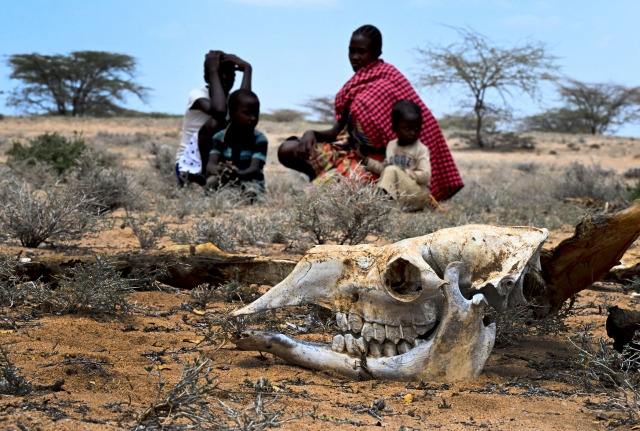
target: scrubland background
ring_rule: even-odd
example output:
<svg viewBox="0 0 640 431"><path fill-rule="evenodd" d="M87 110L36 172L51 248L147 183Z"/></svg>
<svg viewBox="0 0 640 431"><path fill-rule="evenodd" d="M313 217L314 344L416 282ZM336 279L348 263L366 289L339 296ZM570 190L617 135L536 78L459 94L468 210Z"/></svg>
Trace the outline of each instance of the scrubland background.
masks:
<svg viewBox="0 0 640 431"><path fill-rule="evenodd" d="M365 190L358 194L337 184L331 193L345 195L341 202L310 192L305 177L278 165L275 149L286 137L320 125L300 122L282 123L263 121L258 126L271 142L265 171L268 193L258 205L248 205L231 192L210 193L193 186L178 189L172 167L180 136L181 117L92 119L86 118L6 117L0 121L0 176L2 204L0 252L8 258L0 269L10 274L15 257L31 257L46 254L103 256L102 266L82 268L75 278L60 288L3 277L0 287L0 429L187 429L187 423L203 429L260 429L280 424L283 429L381 426L390 429L627 429L638 424L638 385L620 370L611 380L597 365L615 359L603 326L609 305L637 310L638 278L621 283L599 282L576 297L571 309L546 322L533 324L523 310L498 323L501 336L481 377L471 382L451 383L352 382L335 376L294 367L270 355L238 351L227 338L237 324L227 313L270 287L231 283L221 286L202 286L183 292L154 281L154 274L144 274L145 282L124 281L105 260L118 253L143 253L176 245L212 242L224 251L298 260L319 239L318 230L328 242L366 242L383 244L449 227L470 223L535 226L550 229L549 248L568 237L585 214L611 213L640 197L640 146L637 139L609 136L546 134L496 135L493 148L482 150L470 147L463 131L444 131L466 186L437 211L404 213ZM48 208L77 199L80 194L102 204L97 214L76 213L68 230L48 236L36 246L24 246L15 223L35 230L39 220L25 218L15 208ZM46 163L14 160L6 153L18 142L26 145L46 133L83 141L89 150L77 165L60 175ZM284 331L304 327L309 339L329 340L331 315L311 307L242 323ZM93 279L108 280L110 296L82 307L54 294L96 289ZM348 225L358 207L378 216L376 220ZM625 255L621 264L631 267L640 260L638 240ZM306 217L315 202L327 207L318 221ZM347 236L346 229L356 229L358 236Z"/></svg>

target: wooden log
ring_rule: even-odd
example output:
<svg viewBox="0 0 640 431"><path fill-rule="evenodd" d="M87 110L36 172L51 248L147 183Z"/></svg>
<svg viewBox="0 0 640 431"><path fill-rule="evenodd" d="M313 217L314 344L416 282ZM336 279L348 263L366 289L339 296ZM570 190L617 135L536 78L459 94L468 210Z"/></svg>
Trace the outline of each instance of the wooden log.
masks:
<svg viewBox="0 0 640 431"><path fill-rule="evenodd" d="M640 235L640 199L635 201L627 208L612 214L592 216L588 213L576 228L573 236L564 240L551 250L543 250L541 254L541 275L545 285L529 289L528 299L536 301L541 307L539 315L543 316L558 311L567 299L601 279L612 268L617 265L628 248Z"/></svg>
<svg viewBox="0 0 640 431"><path fill-rule="evenodd" d="M157 280L176 288L191 289L203 283L216 285L233 280L245 283L275 285L289 274L295 265L295 261L280 259L275 259L254 255L233 254L224 252L211 243L194 246L180 245L150 251L118 254L108 257L118 271L127 277L137 268L153 271L163 267L168 273ZM75 256L71 255L46 255L36 257L20 266L20 274L31 280L40 279L45 282L55 282L60 275L67 274L71 268L79 264L89 264L95 262L96 257L92 255Z"/></svg>

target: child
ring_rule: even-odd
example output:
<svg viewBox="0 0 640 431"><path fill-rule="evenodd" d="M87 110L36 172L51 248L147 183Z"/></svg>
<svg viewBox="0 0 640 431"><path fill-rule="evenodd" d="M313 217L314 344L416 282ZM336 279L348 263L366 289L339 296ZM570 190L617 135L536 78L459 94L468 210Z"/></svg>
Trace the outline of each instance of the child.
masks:
<svg viewBox="0 0 640 431"><path fill-rule="evenodd" d="M255 129L259 119L259 99L251 90L239 89L231 94L229 98L229 123L227 127L214 135L212 141L212 148L206 168L208 186L215 188L229 184L240 186L244 193L249 197L251 202L255 202L256 197L265 190L263 167L266 161L268 142L264 134Z"/></svg>
<svg viewBox="0 0 640 431"><path fill-rule="evenodd" d="M381 175L378 186L411 211L418 211L423 209L430 201L429 183L430 179L430 162L428 148L417 138L421 135L422 123L422 116L420 107L414 102L407 100L402 100L394 104L391 114L392 129L398 138L388 143L384 162L380 162L368 157L364 157L363 163L368 170Z"/></svg>

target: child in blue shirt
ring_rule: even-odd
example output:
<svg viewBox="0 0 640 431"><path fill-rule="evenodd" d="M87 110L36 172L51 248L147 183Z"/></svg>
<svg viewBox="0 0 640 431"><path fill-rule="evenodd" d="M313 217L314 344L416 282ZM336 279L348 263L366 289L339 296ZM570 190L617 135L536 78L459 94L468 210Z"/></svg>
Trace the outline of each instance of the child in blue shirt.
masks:
<svg viewBox="0 0 640 431"><path fill-rule="evenodd" d="M206 169L208 186L215 188L227 185L238 185L253 203L258 195L265 191L263 167L266 161L268 142L266 136L255 128L259 120L259 100L256 94L249 90L240 89L235 91L230 95L228 104L229 110L229 123L227 127L214 135L212 141L212 147Z"/></svg>

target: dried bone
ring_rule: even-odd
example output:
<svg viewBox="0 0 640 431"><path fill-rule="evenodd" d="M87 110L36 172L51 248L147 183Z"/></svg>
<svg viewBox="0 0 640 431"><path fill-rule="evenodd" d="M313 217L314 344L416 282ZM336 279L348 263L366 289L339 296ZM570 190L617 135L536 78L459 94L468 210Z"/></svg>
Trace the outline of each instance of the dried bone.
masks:
<svg viewBox="0 0 640 431"><path fill-rule="evenodd" d="M305 255L287 278L253 303L235 311L235 315L249 314L275 308L306 304L316 304L332 309L336 315L336 328L341 332L334 336L330 346L299 341L281 334L254 330L247 331L235 344L242 349L268 351L294 364L313 369L330 370L349 377L361 379L412 380L419 379L450 381L470 379L480 375L493 346L495 334L495 325L483 325L483 314L488 305L501 310L512 304L526 304L522 291L524 274L540 272L539 251L548 234L547 230L525 227L502 227L478 225L470 225L438 231L429 235L408 239L382 247L369 245L347 246L316 246Z"/></svg>

